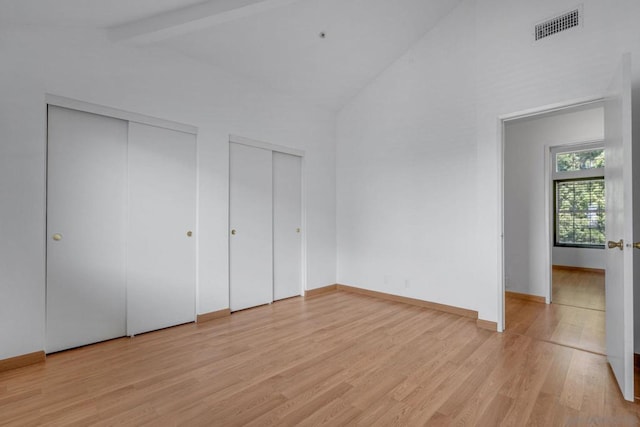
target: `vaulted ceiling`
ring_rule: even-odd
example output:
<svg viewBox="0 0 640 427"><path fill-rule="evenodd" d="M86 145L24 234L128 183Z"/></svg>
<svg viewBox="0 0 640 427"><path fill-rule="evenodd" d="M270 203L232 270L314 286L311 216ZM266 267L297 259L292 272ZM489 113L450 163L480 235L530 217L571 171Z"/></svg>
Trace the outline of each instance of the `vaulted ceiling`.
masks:
<svg viewBox="0 0 640 427"><path fill-rule="evenodd" d="M0 0L0 24L51 25L105 29L114 43L161 47L178 51L197 60L215 65L311 103L335 110L339 109L400 56L458 4L460 0L215 0L203 2L195 0Z"/></svg>

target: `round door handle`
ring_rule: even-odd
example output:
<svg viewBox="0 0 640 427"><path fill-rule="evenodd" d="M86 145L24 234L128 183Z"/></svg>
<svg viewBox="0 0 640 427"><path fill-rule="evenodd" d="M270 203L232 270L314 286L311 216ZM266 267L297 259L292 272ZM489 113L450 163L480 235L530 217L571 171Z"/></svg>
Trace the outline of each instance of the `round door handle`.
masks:
<svg viewBox="0 0 640 427"><path fill-rule="evenodd" d="M609 241L608 242L608 248L611 249L618 248L621 250L623 250L623 245L624 243L622 239L621 238L619 242Z"/></svg>
<svg viewBox="0 0 640 427"><path fill-rule="evenodd" d="M192 231L189 231L185 234L189 237L191 237L193 235Z"/></svg>
<svg viewBox="0 0 640 427"><path fill-rule="evenodd" d="M234 229L232 229L231 232L232 235L236 235L237 231Z"/></svg>
<svg viewBox="0 0 640 427"><path fill-rule="evenodd" d="M61 233L57 233L53 234L52 238L54 241L58 241L62 240L63 237Z"/></svg>
<svg viewBox="0 0 640 427"><path fill-rule="evenodd" d="M633 242L633 247L637 249L640 249L640 242L635 242L634 244Z"/></svg>

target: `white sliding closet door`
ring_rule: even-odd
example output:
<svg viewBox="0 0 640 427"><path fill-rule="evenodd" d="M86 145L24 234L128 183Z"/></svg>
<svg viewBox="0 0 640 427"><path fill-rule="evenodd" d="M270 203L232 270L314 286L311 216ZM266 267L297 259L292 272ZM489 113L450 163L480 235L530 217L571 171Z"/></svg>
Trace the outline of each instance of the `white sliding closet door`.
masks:
<svg viewBox="0 0 640 427"><path fill-rule="evenodd" d="M230 269L230 310L235 311L273 302L273 268L272 245L273 226L272 219L272 151L230 142L230 239L229 243Z"/></svg>
<svg viewBox="0 0 640 427"><path fill-rule="evenodd" d="M132 122L129 127L128 174L129 217L127 255L127 312L128 334L133 335L195 320L195 247L196 161L195 135Z"/></svg>
<svg viewBox="0 0 640 427"><path fill-rule="evenodd" d="M46 353L54 352L126 335L125 268L126 176L126 162L127 122L111 118L49 105L48 112L47 222L47 236Z"/></svg>
<svg viewBox="0 0 640 427"><path fill-rule="evenodd" d="M273 152L273 248L274 266L273 283L275 300L301 295L302 291L302 243L301 236L302 214L302 172L301 157L277 152Z"/></svg>

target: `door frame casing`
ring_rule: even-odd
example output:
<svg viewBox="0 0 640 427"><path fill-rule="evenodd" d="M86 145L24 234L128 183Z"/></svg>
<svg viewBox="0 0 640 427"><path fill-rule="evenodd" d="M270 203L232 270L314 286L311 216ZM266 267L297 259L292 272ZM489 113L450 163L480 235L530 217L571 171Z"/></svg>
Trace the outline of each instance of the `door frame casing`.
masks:
<svg viewBox="0 0 640 427"><path fill-rule="evenodd" d="M306 231L307 227L306 178L306 154L304 150L297 149L285 146L248 138L233 134L229 134L228 144L234 143L260 149L292 155L301 158L301 188L302 190L301 199L301 276L300 295L304 295L304 293L307 289L307 235ZM229 308L231 301L231 282L230 271L231 267L230 260L230 235L227 231L229 261L228 262L228 284ZM231 216L228 215L228 232L231 228ZM229 186L231 185L230 178L230 167L229 170ZM272 288L272 303L273 301L273 286ZM230 165L230 157L229 159L229 167Z"/></svg>
<svg viewBox="0 0 640 427"><path fill-rule="evenodd" d="M498 180L498 228L499 232L498 239L498 285L497 300L498 311L497 315L499 332L503 332L505 328L505 286L506 282L505 273L505 250L504 239L505 205L504 182L505 159L504 155L506 142L505 135L505 123L515 120L560 111L566 110L604 101L604 96L592 96L542 106L501 115L497 119L497 128L498 146L497 150ZM550 303L551 261L551 244L546 245L545 262L546 269L545 276L548 281L546 288L548 292L545 298L546 302ZM545 146L545 181L549 179L549 149ZM549 186L545 185L545 212L550 213ZM546 226L546 235L551 236L552 228L547 217Z"/></svg>

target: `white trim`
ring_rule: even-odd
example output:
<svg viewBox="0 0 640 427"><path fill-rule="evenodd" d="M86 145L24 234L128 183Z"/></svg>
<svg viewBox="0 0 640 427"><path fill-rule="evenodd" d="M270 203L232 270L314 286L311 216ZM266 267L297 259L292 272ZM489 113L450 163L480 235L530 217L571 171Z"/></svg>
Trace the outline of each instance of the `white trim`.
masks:
<svg viewBox="0 0 640 427"><path fill-rule="evenodd" d="M504 114L497 117L502 121L509 121L549 113L570 109L597 103L604 101L604 97L600 96L598 97L588 97L578 98L568 102L562 102L549 104L544 106L527 109L516 112Z"/></svg>
<svg viewBox="0 0 640 427"><path fill-rule="evenodd" d="M505 130L505 123L513 120L571 109L592 104L603 102L603 96L579 98L564 102L555 103L511 113L503 114L498 116L498 127L497 131L498 147L497 154L498 190L499 194L498 201L498 225L499 229L498 242L498 293L497 297L498 303L498 311L497 315L498 323L498 331L503 331L506 329L505 316L505 268L504 235L504 164ZM551 261L551 247L548 246L547 258ZM550 295L546 295L545 302L550 303ZM549 264L549 282L551 279L551 268Z"/></svg>
<svg viewBox="0 0 640 427"><path fill-rule="evenodd" d="M559 153L579 151L586 151L592 149L604 148L605 143L604 139L595 139L593 140L583 140L571 141L564 143L560 145L550 146L551 149L554 154Z"/></svg>
<svg viewBox="0 0 640 427"><path fill-rule="evenodd" d="M576 180L588 178L596 178L603 177L605 173L603 168L595 168L593 169L589 169L577 171L565 172L567 173L559 172L554 172L553 168L551 175L553 180ZM552 159L553 157L555 153L552 153Z"/></svg>
<svg viewBox="0 0 640 427"><path fill-rule="evenodd" d="M229 137L229 142L267 150L272 151L288 154L300 157L305 157L305 151L284 146L261 141L230 134Z"/></svg>
<svg viewBox="0 0 640 427"><path fill-rule="evenodd" d="M232 183L231 180L232 176L231 163L231 146L229 142L227 145L227 193L226 197L227 207L226 211L227 215L227 228L226 232L227 240L227 298L228 296L227 305L231 313L232 282L231 271L231 220L231 187Z"/></svg>
<svg viewBox="0 0 640 427"><path fill-rule="evenodd" d="M42 349L46 352L46 341L48 325L46 320L48 307L47 308L48 278L47 270L48 262L48 237L49 233L48 224L48 211L49 183L48 179L49 173L49 107L45 102L44 107L44 114L39 116L44 118L43 126L44 144L43 174L44 194L44 204L42 213L44 222L43 227L44 232L42 244L43 244L44 278L44 298L41 305L44 315L44 334L42 338Z"/></svg>
<svg viewBox="0 0 640 427"><path fill-rule="evenodd" d="M302 254L301 263L302 261L301 270L301 284L300 295L304 296L308 281L307 252L307 198L306 183L307 185L306 172L307 166L305 157L301 155L301 187L302 191L301 198L301 236Z"/></svg>
<svg viewBox="0 0 640 427"><path fill-rule="evenodd" d="M45 97L46 104L90 113L138 123L178 131L195 135L198 135L198 127L167 120L144 115L101 105L86 102L51 94L47 93Z"/></svg>
<svg viewBox="0 0 640 427"><path fill-rule="evenodd" d="M194 320L197 324L198 315L200 311L200 231L200 193L200 145L196 134L195 143L194 157L195 171L195 208L194 225L193 233L195 233L194 246L195 244L195 281L196 287L195 291L194 312Z"/></svg>
<svg viewBox="0 0 640 427"><path fill-rule="evenodd" d="M545 260L545 272L544 277L546 281L544 285L547 292L545 296L545 303L549 305L552 301L552 269L553 257L554 235L554 219L555 215L553 199L553 182L552 171L555 170L554 163L554 157L552 152L553 148L548 145L544 145L544 176L545 186L544 191L545 199L544 206L547 213L545 223L545 230L547 237L547 243L544 256Z"/></svg>
<svg viewBox="0 0 640 427"><path fill-rule="evenodd" d="M504 332L506 324L505 313L505 284L506 280L504 262L505 258L504 247L504 179L504 148L505 142L504 138L505 130L505 121L499 118L497 122L497 131L499 142L497 145L497 154L498 160L497 167L499 179L498 180L498 205L498 228L499 232L498 241L498 263L497 261L499 291L497 297L498 302L497 331Z"/></svg>

